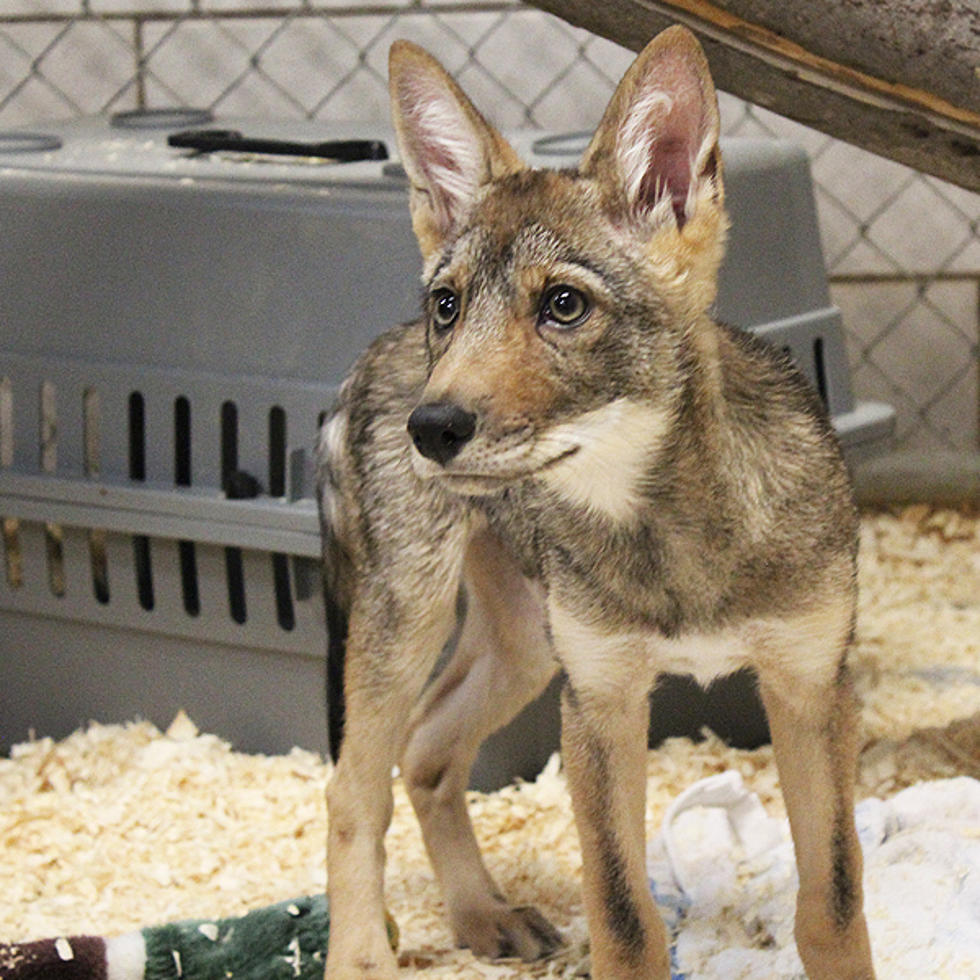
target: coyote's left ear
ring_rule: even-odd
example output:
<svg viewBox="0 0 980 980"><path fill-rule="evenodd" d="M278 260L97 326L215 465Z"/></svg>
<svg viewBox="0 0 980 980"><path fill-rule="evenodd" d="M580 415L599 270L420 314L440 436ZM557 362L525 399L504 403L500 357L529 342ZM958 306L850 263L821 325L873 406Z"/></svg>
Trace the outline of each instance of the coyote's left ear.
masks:
<svg viewBox="0 0 980 980"><path fill-rule="evenodd" d="M523 169L523 164L513 149L481 115L456 83L433 57L415 44L400 39L392 44L389 56L389 81L393 117L402 161L411 184L411 206L413 225L425 261L441 249L483 185L494 179Z"/></svg>
<svg viewBox="0 0 980 980"><path fill-rule="evenodd" d="M618 86L583 159L580 172L597 178L604 191L626 209L627 220L652 229L672 214L680 230L700 207L720 209L723 202L717 98L704 53L692 32L677 25L656 36L638 56Z"/></svg>

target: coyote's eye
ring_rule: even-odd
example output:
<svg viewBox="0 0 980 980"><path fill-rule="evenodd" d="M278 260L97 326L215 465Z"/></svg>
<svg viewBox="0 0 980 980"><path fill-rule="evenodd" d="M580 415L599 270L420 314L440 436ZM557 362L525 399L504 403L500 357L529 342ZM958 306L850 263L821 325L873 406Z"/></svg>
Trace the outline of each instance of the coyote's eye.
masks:
<svg viewBox="0 0 980 980"><path fill-rule="evenodd" d="M549 288L544 294L540 314L541 321L562 327L574 326L581 322L588 314L590 309L588 299L580 290L565 284L561 284Z"/></svg>
<svg viewBox="0 0 980 980"><path fill-rule="evenodd" d="M452 327L459 315L459 298L452 290L445 288L439 288L432 295L432 317L434 325L439 329L446 330Z"/></svg>

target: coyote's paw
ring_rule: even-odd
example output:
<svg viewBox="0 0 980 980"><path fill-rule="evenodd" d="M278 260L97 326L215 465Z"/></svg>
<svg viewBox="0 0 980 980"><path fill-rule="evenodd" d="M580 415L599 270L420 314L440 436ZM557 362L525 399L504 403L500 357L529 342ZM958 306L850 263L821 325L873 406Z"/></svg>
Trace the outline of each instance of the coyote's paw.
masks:
<svg viewBox="0 0 980 980"><path fill-rule="evenodd" d="M324 980L397 980L399 973L398 966L390 943L374 944L370 935L356 936L352 935L343 937L353 942L338 941L338 936L331 935L333 942L328 944L328 953Z"/></svg>
<svg viewBox="0 0 980 980"><path fill-rule="evenodd" d="M456 933L459 944L470 949L474 954L492 959L507 958L519 958L525 961L534 961L549 955L564 946L563 937L537 909L531 906L512 907L500 904L462 917L456 923Z"/></svg>
<svg viewBox="0 0 980 980"><path fill-rule="evenodd" d="M325 980L398 980L398 968L393 956L380 962L364 957L360 957L348 963L338 963L328 962L325 974Z"/></svg>

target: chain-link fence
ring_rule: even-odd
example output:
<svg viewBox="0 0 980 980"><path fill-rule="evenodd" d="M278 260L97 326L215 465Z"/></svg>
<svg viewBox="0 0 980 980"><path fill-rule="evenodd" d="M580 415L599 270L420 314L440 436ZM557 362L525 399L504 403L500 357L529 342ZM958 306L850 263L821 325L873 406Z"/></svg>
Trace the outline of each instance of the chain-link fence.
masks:
<svg viewBox="0 0 980 980"><path fill-rule="evenodd" d="M501 127L591 128L633 54L520 3L440 0L347 1L339 0L4 0L0 13L0 129L45 119L124 109L182 104L206 107L225 115L387 120L386 61L388 44L397 37L411 37L435 53ZM980 200L978 196L881 159L728 96L721 97L726 134L785 136L805 145L812 159L825 253L834 299L844 312L854 384L859 397L891 402L898 412L898 445L907 449L974 451L980 448L978 354L980 327Z"/></svg>

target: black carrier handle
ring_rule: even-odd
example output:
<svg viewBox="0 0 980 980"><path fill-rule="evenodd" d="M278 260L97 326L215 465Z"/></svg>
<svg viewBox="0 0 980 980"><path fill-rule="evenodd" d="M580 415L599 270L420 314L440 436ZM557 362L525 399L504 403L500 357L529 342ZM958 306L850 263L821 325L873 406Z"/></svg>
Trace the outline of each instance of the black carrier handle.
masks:
<svg viewBox="0 0 980 980"><path fill-rule="evenodd" d="M203 153L223 151L322 158L342 163L362 161L383 161L390 157L383 141L353 139L304 142L245 136L239 131L224 129L195 129L173 133L168 138L168 145L177 148L194 150Z"/></svg>

